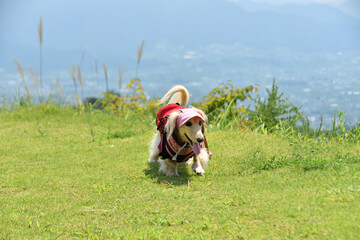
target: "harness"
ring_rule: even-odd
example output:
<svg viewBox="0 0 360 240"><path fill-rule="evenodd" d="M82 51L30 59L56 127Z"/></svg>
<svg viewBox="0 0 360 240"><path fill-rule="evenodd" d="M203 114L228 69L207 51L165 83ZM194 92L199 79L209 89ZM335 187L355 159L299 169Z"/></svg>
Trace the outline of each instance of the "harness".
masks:
<svg viewBox="0 0 360 240"><path fill-rule="evenodd" d="M182 146L178 144L172 136L171 135L169 139L166 138L166 134L163 134L161 141L158 146L159 154L159 156L163 159L170 159L177 162L185 162L189 159L195 155L195 154L192 149L192 146L186 142L185 141L183 145Z"/></svg>
<svg viewBox="0 0 360 240"><path fill-rule="evenodd" d="M167 134L164 127L171 113L183 109L187 109L182 107L178 104L168 104L160 109L157 113L156 124L161 137L160 144L159 142L158 149L160 158L165 159L170 159L177 162L184 162L186 161L195 155L194 151L192 150L192 146L186 142L181 143L181 145L171 136L167 139ZM205 146L207 147L206 137L205 139ZM202 144L200 144L200 148L203 148Z"/></svg>

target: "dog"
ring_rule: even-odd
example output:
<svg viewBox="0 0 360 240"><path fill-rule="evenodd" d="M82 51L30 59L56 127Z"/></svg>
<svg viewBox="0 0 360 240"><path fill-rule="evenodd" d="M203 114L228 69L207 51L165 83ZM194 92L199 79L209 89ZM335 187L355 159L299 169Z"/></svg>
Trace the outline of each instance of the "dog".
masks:
<svg viewBox="0 0 360 240"><path fill-rule="evenodd" d="M160 105L164 103L170 98L169 102L157 112L157 117L156 121L158 130L150 145L150 149L149 163L160 162L159 172L169 176L178 176L177 163L182 162L189 164L192 162L192 170L199 175L203 175L208 164L209 160L209 154L205 133L207 118L204 112L194 107L186 108L190 96L188 91L184 86L176 85L168 91L160 101ZM205 148L201 145L205 142Z"/></svg>

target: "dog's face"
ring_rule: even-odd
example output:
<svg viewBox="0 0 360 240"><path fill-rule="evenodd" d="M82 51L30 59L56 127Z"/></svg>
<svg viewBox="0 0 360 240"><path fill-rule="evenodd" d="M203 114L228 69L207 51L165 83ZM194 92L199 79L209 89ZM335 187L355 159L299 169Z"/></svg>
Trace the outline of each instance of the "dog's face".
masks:
<svg viewBox="0 0 360 240"><path fill-rule="evenodd" d="M199 118L193 118L189 120L183 125L178 129L181 140L190 144L194 142L196 143L200 143L204 141L204 135L203 135L205 130L204 125L201 119Z"/></svg>
<svg viewBox="0 0 360 240"><path fill-rule="evenodd" d="M177 129L177 131L179 134L180 139L184 142L188 142L193 148L194 152L198 154L200 152L200 148L199 144L204 141L205 128L205 124L199 117L195 117L190 119ZM172 135L176 127L177 117L179 116L180 112L173 112L170 116L165 126L166 131L168 134L168 138ZM201 115L205 120L206 122L207 118L203 111L200 110L195 108L191 108L195 111Z"/></svg>

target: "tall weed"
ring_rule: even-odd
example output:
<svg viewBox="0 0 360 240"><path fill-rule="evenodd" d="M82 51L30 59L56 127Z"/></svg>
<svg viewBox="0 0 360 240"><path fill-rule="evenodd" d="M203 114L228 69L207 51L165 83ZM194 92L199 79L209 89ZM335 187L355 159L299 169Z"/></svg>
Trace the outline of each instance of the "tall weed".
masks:
<svg viewBox="0 0 360 240"><path fill-rule="evenodd" d="M290 102L288 98L283 99L283 93L279 93L277 85L274 78L271 90L266 88L267 95L268 94L267 98L263 99L259 96L253 99L254 106L254 110L249 111L249 119L255 123L255 127L259 127L265 129L270 132L273 132L280 123L288 125L294 125L299 119L299 112L300 108L296 107Z"/></svg>

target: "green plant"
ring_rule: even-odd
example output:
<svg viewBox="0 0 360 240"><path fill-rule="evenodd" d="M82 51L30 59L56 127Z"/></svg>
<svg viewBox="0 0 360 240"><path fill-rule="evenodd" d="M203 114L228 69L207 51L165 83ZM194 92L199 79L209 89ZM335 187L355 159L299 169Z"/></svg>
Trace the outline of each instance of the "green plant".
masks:
<svg viewBox="0 0 360 240"><path fill-rule="evenodd" d="M360 124L358 124L356 125L347 132L348 134L348 138L349 140L357 143L360 142Z"/></svg>
<svg viewBox="0 0 360 240"><path fill-rule="evenodd" d="M107 115L107 136L106 134L108 142L110 143L111 133L111 123L110 112L108 112Z"/></svg>
<svg viewBox="0 0 360 240"><path fill-rule="evenodd" d="M346 136L346 126L347 122L344 119L344 112L340 110L339 110L337 115L339 119L339 120L336 124L336 126L339 131L337 132L338 136L340 139L344 139Z"/></svg>
<svg viewBox="0 0 360 240"><path fill-rule="evenodd" d="M45 129L38 129L38 131L42 137L47 136L49 132L49 130Z"/></svg>
<svg viewBox="0 0 360 240"><path fill-rule="evenodd" d="M248 86L244 88L235 88L229 80L228 82L220 84L212 90L209 94L204 97L200 103L192 104L195 106L203 110L207 115L210 122L211 123L215 124L221 128L225 127L230 123L234 122L239 123L246 114L248 110L243 106L239 106L239 103L247 99L251 98L250 93L258 90L253 86Z"/></svg>
<svg viewBox="0 0 360 240"><path fill-rule="evenodd" d="M301 125L299 126L295 126L293 125L291 126L297 129L297 132L301 132L303 134L311 137L316 138L320 137L323 133L322 126L323 128L323 117L321 114L320 122L318 126L319 127L313 128L310 126L310 122L308 118L305 113L301 113L303 114L298 114Z"/></svg>
<svg viewBox="0 0 360 240"><path fill-rule="evenodd" d="M145 102L146 100L146 98L144 90L142 85L140 79L138 79L132 78L128 84L126 86L127 91L128 89L128 93L126 95L125 100L129 105L130 109L134 110L138 107L136 106L139 105Z"/></svg>
<svg viewBox="0 0 360 240"><path fill-rule="evenodd" d="M87 106L88 112L88 120L90 129L90 133L92 137L92 142L96 141L95 140L95 133L93 128L93 124L92 117L93 107L91 103L87 105L88 107Z"/></svg>
<svg viewBox="0 0 360 240"><path fill-rule="evenodd" d="M278 88L274 78L271 90L266 89L268 96L264 100L259 96L253 99L254 109L249 111L248 115L251 121L255 123L254 127L262 127L268 131L273 132L280 122L287 125L294 125L299 118L300 113L299 112L300 108L296 107L290 102L288 98L284 99L283 94L278 92Z"/></svg>

